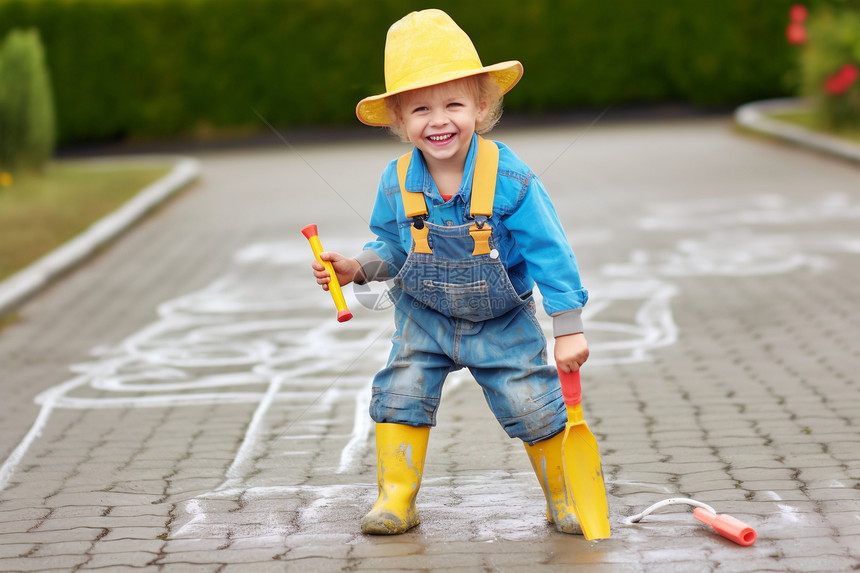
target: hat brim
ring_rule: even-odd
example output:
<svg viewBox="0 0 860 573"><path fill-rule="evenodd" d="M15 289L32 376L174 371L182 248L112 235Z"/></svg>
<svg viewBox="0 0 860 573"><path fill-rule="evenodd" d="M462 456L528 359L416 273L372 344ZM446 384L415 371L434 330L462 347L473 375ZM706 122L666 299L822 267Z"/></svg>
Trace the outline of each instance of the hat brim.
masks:
<svg viewBox="0 0 860 573"><path fill-rule="evenodd" d="M367 125L385 127L390 126L390 120L385 101L386 97L416 89L428 87L459 79L484 73L488 73L501 90L501 95L505 94L517 84L523 74L523 65L518 61L507 61L497 64L469 70L460 70L428 78L379 95L370 96L360 101L356 107L356 115L361 122Z"/></svg>

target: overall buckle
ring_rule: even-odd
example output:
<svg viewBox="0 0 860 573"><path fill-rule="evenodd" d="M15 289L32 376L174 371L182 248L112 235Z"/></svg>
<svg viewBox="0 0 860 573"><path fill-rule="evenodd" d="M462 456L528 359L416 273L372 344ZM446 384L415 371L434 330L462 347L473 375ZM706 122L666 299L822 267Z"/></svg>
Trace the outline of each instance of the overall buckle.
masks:
<svg viewBox="0 0 860 573"><path fill-rule="evenodd" d="M475 223L470 226L469 232L475 244L472 256L491 254L489 242L492 232L492 227L487 222L488 218L482 214L475 217Z"/></svg>
<svg viewBox="0 0 860 573"><path fill-rule="evenodd" d="M428 238L429 230L424 223L428 216L426 215L417 215L412 218L413 223L411 227L411 233L414 244L414 252L417 253L432 254L432 250L429 245Z"/></svg>

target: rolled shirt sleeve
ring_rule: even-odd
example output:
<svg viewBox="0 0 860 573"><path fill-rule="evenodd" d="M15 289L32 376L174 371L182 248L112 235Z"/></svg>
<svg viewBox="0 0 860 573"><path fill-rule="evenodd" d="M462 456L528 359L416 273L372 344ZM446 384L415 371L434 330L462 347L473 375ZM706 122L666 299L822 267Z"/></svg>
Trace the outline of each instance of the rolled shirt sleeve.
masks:
<svg viewBox="0 0 860 573"><path fill-rule="evenodd" d="M581 312L588 299L588 292L582 285L576 259L557 214L543 185L537 177L532 175L519 200L517 206L504 222L512 236L518 250L525 262L528 273L536 283L543 297L544 310L554 319L554 336L582 332Z"/></svg>

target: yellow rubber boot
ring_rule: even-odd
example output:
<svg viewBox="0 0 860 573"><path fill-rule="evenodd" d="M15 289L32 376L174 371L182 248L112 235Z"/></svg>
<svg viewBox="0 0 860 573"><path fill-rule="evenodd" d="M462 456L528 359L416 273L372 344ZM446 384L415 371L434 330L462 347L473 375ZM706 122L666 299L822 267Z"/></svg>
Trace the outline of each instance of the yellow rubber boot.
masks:
<svg viewBox="0 0 860 573"><path fill-rule="evenodd" d="M547 518L550 523L554 523L558 531L571 534L583 534L575 515L572 501L567 498L562 459L562 445L564 433L562 432L551 438L538 442L533 445L524 444L532 466L543 490L547 503Z"/></svg>
<svg viewBox="0 0 860 573"><path fill-rule="evenodd" d="M376 427L376 435L379 497L371 510L361 521L361 531L366 534L380 534L385 535L402 534L419 523L419 517L415 505L415 501L421 482L430 428L396 424L378 423Z"/></svg>

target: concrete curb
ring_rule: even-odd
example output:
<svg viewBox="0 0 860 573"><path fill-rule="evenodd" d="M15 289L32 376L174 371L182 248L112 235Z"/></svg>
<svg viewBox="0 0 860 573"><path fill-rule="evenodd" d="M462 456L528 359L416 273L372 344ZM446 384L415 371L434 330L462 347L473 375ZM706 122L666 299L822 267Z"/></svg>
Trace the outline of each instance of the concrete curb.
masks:
<svg viewBox="0 0 860 573"><path fill-rule="evenodd" d="M753 102L742 106L735 111L734 117L736 122L747 129L779 138L818 151L837 156L841 158L860 163L860 145L792 124L771 119L766 116L770 114L792 111L807 105L801 98L786 98Z"/></svg>
<svg viewBox="0 0 860 573"><path fill-rule="evenodd" d="M113 163L158 163L175 162L172 170L167 175L146 187L117 210L97 221L85 231L71 240L0 283L0 316L10 313L59 277L84 261L104 245L118 237L146 214L177 191L197 178L200 169L198 161L192 158L171 156L139 156L131 158L126 157L99 159L95 163L109 165Z"/></svg>

